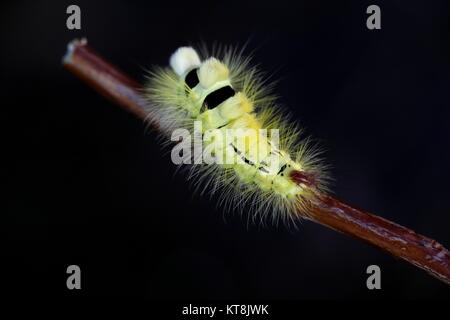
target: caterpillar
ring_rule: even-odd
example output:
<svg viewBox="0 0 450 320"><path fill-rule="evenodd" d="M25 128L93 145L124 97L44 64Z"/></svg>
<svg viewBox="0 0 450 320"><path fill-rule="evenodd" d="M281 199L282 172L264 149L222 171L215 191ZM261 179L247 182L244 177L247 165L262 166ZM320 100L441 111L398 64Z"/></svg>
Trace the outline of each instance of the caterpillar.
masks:
<svg viewBox="0 0 450 320"><path fill-rule="evenodd" d="M192 160L187 178L193 181L199 193L219 194L218 204L230 210L249 211L249 217L263 221L268 218L277 223L279 219L285 222L294 222L309 215L309 203L318 192L326 192L328 177L326 167L320 157L321 150L308 138L304 139L300 127L279 104L273 92L273 82L255 66L251 66L251 57L243 55L243 51L232 48L217 48L210 53L206 50L198 51L191 47L180 47L171 55L168 67L155 67L149 74L145 88L145 97L152 105L146 111L151 119L157 119L160 131L166 141L174 140L172 135L176 130L183 129L195 137L196 124L199 124L204 149L212 150L211 155L216 159L231 159L235 161L207 163L200 162L197 154L183 154L184 160ZM279 133L268 136L268 130ZM229 135L230 131L242 134ZM227 138L219 139L217 133ZM280 138L276 142L274 136ZM186 139L180 139L181 144Z"/></svg>

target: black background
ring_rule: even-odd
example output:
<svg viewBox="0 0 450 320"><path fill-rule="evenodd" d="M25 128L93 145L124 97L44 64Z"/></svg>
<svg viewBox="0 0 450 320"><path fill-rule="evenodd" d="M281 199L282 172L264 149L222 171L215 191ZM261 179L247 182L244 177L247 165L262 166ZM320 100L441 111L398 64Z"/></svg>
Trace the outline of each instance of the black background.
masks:
<svg viewBox="0 0 450 320"><path fill-rule="evenodd" d="M449 3L445 1L316 1L272 2L186 1L180 4L169 1L13 1L1 4L1 82L3 156L2 180L5 186L1 226L7 238L2 255L2 291L12 296L39 297L78 296L134 296L155 299L179 299L183 301L233 299L270 300L322 299L449 298L448 287L425 273L368 245L310 222L303 222L297 230L283 227L247 225L247 219L238 215L224 215L211 199L194 196L182 175L174 175L174 166L141 121L110 103L60 66L67 42L76 37L86 36L93 47L136 79L142 82L147 66L167 64L169 56L178 46L203 42L241 45L249 41L248 49L256 49L254 61L280 81L277 89L280 99L323 146L335 180L332 189L335 195L347 202L411 228L449 246L450 114L450 52ZM69 292L66 287L66 267L72 264L80 265L82 273L82 290ZM369 291L366 287L366 267L372 264L380 265L382 272L382 291ZM82 31L71 31L66 28L66 9L69 4L79 4L82 15ZM366 28L366 7L378 3L382 12L382 30L371 31Z"/></svg>

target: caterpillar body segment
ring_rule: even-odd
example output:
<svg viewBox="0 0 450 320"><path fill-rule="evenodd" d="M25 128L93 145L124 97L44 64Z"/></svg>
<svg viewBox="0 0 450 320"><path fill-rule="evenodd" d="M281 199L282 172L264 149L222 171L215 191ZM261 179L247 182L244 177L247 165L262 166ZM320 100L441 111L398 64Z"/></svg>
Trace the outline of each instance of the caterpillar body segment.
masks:
<svg viewBox="0 0 450 320"><path fill-rule="evenodd" d="M243 57L234 50L227 50L219 54L201 59L196 51L190 47L181 47L170 57L170 68L157 68L151 73L146 89L146 96L153 106L147 111L158 119L166 136L170 137L173 131L180 128L186 129L194 135L199 123L204 150L210 150L213 157L220 160L210 164L198 164L198 159L192 159L195 164L190 167L189 178L194 180L200 193L220 193L219 204L224 204L231 209L240 208L250 212L252 217L264 217L270 215L276 222L278 218L294 221L296 217L308 214L308 202L315 193L324 189L325 176L316 150L307 142L300 140L300 131L295 123L282 114L270 92L270 87L256 68L249 66L249 59Z"/></svg>

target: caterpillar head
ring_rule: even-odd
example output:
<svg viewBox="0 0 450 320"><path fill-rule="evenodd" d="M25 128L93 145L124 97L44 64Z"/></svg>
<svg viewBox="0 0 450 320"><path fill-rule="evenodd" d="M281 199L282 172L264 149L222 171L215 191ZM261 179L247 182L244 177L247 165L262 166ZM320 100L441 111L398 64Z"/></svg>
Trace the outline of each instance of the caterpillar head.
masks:
<svg viewBox="0 0 450 320"><path fill-rule="evenodd" d="M189 73L195 69L198 69L197 76L198 76L198 80L203 89L208 89L214 86L216 83L227 80L229 76L229 71L227 66L214 57L211 57L201 62L198 53L191 47L181 47L174 53L173 53L170 59L170 65L177 75L181 77L187 77Z"/></svg>

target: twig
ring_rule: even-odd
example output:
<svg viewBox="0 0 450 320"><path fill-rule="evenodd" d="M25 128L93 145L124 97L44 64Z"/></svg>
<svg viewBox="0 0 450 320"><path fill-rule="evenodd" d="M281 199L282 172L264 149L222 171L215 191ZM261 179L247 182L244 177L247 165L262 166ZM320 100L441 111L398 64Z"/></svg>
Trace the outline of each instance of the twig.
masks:
<svg viewBox="0 0 450 320"><path fill-rule="evenodd" d="M63 65L70 71L86 82L100 93L126 110L144 120L147 116L143 106L147 105L139 92L140 85L135 81L126 75L111 64L107 62L88 46L86 39L76 40L69 43L67 52L63 59Z"/></svg>
<svg viewBox="0 0 450 320"><path fill-rule="evenodd" d="M450 285L450 255L449 251L436 241L416 233L412 230L375 215L360 210L352 207L330 196L324 195L320 195L312 206L312 215L311 220L333 229L365 241L388 252L394 256L402 259L424 270L444 282Z"/></svg>
<svg viewBox="0 0 450 320"><path fill-rule="evenodd" d="M392 254L426 271L430 274L444 282L450 285L450 253L440 244L411 230L379 217L354 208L341 202L330 196L319 194L311 205L311 215L309 219L330 228L363 240ZM158 119L147 119L148 115L143 109L148 106L139 91L141 86L111 64L107 62L91 49L84 40L75 40L69 44L67 53L63 61L64 66L93 87L102 94L125 109L142 119L146 119L155 123ZM301 176L293 175L293 180Z"/></svg>

